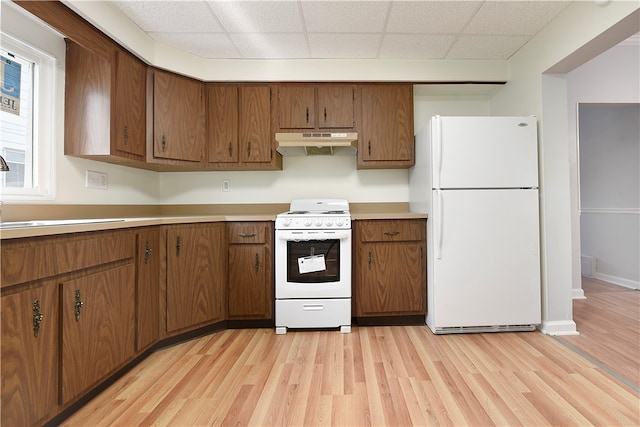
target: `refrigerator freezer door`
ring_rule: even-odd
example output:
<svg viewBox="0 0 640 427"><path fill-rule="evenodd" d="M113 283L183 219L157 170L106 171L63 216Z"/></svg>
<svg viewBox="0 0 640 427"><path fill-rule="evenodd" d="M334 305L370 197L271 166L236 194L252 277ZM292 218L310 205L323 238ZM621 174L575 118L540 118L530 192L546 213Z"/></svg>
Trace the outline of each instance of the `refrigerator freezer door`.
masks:
<svg viewBox="0 0 640 427"><path fill-rule="evenodd" d="M447 190L441 191L432 216L435 237L429 265L430 311L426 321L432 329L459 327L485 327L501 325L538 325L541 319L541 303L538 204L538 190Z"/></svg>
<svg viewBox="0 0 640 427"><path fill-rule="evenodd" d="M432 132L433 180L433 188L523 188L538 187L538 166L536 118L532 116L528 117L445 117L435 116L431 123Z"/></svg>

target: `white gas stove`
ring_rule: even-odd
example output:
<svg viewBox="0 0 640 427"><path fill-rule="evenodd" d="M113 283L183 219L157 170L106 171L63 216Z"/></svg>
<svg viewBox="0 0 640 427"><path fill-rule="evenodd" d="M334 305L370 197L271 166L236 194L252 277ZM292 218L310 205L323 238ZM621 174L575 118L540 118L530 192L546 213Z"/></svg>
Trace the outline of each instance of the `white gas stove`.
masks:
<svg viewBox="0 0 640 427"><path fill-rule="evenodd" d="M351 220L348 201L341 199L296 199L291 202L289 211L277 215L275 225L275 291L276 295L275 308L275 325L277 334L285 334L288 328L330 328L339 327L341 332L348 333L351 329Z"/></svg>

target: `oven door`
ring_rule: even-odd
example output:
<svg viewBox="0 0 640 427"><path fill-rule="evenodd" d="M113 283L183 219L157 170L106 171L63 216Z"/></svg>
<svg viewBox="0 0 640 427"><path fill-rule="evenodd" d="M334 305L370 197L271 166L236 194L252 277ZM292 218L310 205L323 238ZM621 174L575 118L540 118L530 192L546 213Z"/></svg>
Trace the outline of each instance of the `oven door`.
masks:
<svg viewBox="0 0 640 427"><path fill-rule="evenodd" d="M275 289L277 299L304 298L351 298L351 229L347 230L276 230L275 267L276 282Z"/></svg>

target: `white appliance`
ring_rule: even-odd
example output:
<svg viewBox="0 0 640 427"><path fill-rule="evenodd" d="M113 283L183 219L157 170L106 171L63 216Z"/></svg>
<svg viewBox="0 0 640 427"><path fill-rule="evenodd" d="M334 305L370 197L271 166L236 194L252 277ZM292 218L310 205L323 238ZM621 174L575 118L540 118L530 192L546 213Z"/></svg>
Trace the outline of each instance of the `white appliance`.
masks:
<svg viewBox="0 0 640 427"><path fill-rule="evenodd" d="M291 202L289 211L276 216L275 229L275 318L276 334L285 334L288 328L328 328L339 327L342 333L349 333L351 329L351 220L348 201L341 199L296 199Z"/></svg>
<svg viewBox="0 0 640 427"><path fill-rule="evenodd" d="M538 180L537 125L535 117L452 117L434 116L426 127L416 137L416 161L410 172L410 210L427 212L428 290L426 323L434 333L513 331L533 330L541 321L541 306Z"/></svg>

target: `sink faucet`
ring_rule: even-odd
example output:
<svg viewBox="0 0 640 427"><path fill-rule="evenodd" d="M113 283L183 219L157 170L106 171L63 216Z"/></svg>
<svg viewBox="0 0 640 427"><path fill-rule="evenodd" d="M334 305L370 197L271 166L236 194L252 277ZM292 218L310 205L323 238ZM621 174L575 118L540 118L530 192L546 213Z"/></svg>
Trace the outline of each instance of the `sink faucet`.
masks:
<svg viewBox="0 0 640 427"><path fill-rule="evenodd" d="M0 157L0 171L2 172L6 172L10 170L10 169L4 158L1 155Z"/></svg>

